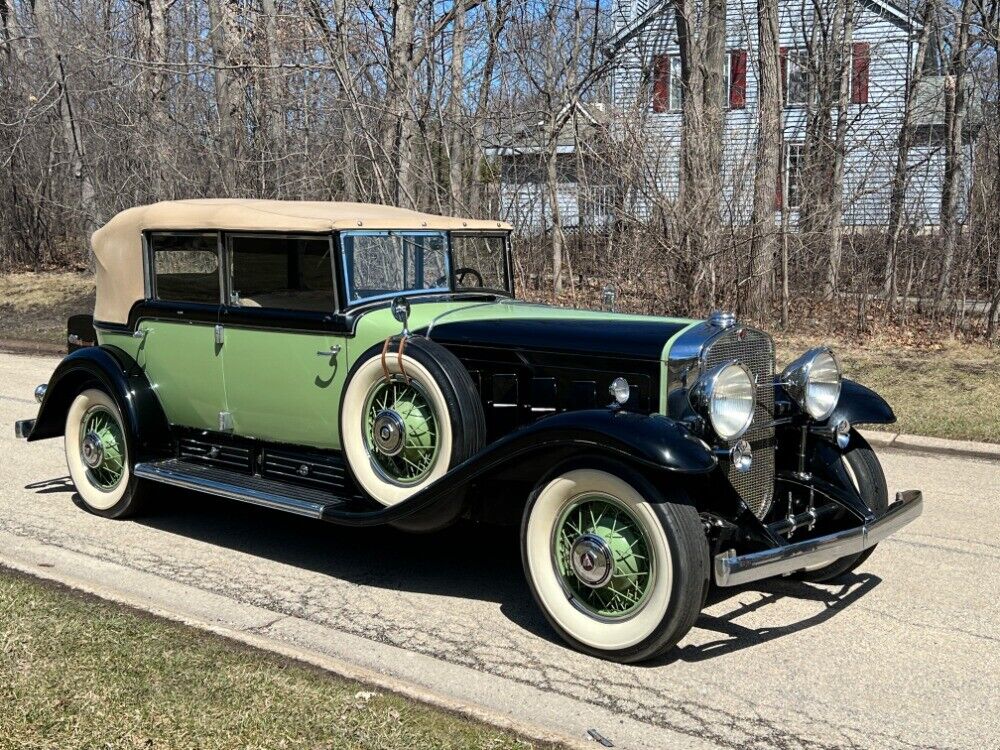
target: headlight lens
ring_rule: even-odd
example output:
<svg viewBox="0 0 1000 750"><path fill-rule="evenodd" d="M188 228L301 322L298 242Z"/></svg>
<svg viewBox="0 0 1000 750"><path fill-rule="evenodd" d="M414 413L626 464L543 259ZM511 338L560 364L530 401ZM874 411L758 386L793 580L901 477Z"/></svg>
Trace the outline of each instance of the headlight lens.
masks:
<svg viewBox="0 0 1000 750"><path fill-rule="evenodd" d="M714 431L722 440L731 441L743 435L750 426L754 415L756 390L754 382L748 370L737 362L732 362L710 369L691 390L691 402L696 411L709 420Z"/></svg>
<svg viewBox="0 0 1000 750"><path fill-rule="evenodd" d="M807 352L788 366L782 374L782 381L785 389L804 411L814 419L820 421L827 419L836 408L841 390L841 373L839 364L834 354L828 347L818 347Z"/></svg>

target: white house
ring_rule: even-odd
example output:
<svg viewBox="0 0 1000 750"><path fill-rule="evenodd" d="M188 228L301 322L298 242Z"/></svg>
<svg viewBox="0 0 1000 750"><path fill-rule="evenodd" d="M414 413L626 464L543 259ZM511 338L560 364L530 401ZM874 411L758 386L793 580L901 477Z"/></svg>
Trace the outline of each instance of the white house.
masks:
<svg viewBox="0 0 1000 750"><path fill-rule="evenodd" d="M845 225L876 228L887 224L890 191L908 81L914 64L916 23L907 13L886 0L855 0L844 188ZM680 59L669 0L618 0L613 12L616 34L626 37L639 28L619 58L611 75L612 111L625 119L617 127L630 127L639 112L650 166L660 195L675 197L678 187L681 127ZM747 222L752 202L756 131L756 0L731 0L727 15L727 63L725 67L724 192L720 203L723 216L736 225ZM784 95L783 128L784 157L783 184L775 188L776 209L786 212L794 226L798 202L797 167L805 132L808 83L807 49L813 33L813 0L779 0L781 67ZM910 172L905 207L907 224L920 228L938 223L944 162L941 80L934 69L925 81L915 114L916 142L910 153ZM491 153L501 161L502 193L509 214L518 206L524 219L525 195L542 196L543 180L533 184L531 176L512 172L503 161L520 146L508 141L506 150L494 148ZM576 193L570 181L559 185L561 200L571 206ZM585 144L568 138L562 147L568 161ZM530 226L541 227L547 223L543 211L531 216ZM588 183L588 194L602 187ZM607 118L613 137L614 116Z"/></svg>

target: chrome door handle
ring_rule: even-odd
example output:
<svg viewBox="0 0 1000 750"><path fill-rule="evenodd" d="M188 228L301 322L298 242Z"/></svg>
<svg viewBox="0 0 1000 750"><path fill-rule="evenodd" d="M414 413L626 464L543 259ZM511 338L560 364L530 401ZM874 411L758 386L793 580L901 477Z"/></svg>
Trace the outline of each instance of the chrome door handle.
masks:
<svg viewBox="0 0 1000 750"><path fill-rule="evenodd" d="M341 350L340 346L335 345L326 351L317 351L316 354L317 356L329 358L335 358L339 354Z"/></svg>

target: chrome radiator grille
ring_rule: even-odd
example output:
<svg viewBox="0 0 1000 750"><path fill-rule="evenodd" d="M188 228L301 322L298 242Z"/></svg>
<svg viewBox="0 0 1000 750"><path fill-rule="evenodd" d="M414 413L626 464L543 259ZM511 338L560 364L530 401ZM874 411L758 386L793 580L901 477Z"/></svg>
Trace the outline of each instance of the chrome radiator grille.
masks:
<svg viewBox="0 0 1000 750"><path fill-rule="evenodd" d="M746 473L737 472L728 460L721 462L731 485L758 518L763 518L772 504L775 469L774 389L773 384L775 354L772 338L761 332L738 326L728 329L708 344L703 353L703 366L707 369L730 360L740 360L758 381L756 409L752 424L743 437L752 445L752 468Z"/></svg>

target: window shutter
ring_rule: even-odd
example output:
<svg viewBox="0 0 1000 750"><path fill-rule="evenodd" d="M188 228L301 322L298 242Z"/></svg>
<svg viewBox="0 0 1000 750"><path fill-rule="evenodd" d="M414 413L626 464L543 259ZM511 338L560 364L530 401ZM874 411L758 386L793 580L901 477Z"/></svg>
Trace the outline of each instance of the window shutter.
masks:
<svg viewBox="0 0 1000 750"><path fill-rule="evenodd" d="M669 107L670 63L670 59L669 55L661 54L654 57L653 74L653 84L652 107L653 111L659 113L667 111Z"/></svg>
<svg viewBox="0 0 1000 750"><path fill-rule="evenodd" d="M775 196L774 206L774 210L779 211L783 210L784 179L786 148L782 147L777 172Z"/></svg>
<svg viewBox="0 0 1000 750"><path fill-rule="evenodd" d="M780 47L779 53L780 71L780 77L779 88L781 95L782 102L787 104L787 84L788 62L788 47Z"/></svg>
<svg viewBox="0 0 1000 750"><path fill-rule="evenodd" d="M851 103L856 104L867 104L869 93L869 81L870 55L869 44L865 42L853 43L851 90Z"/></svg>
<svg viewBox="0 0 1000 750"><path fill-rule="evenodd" d="M730 77L729 106L733 109L742 109L746 107L747 64L748 54L746 50L739 49L734 51L730 57Z"/></svg>

